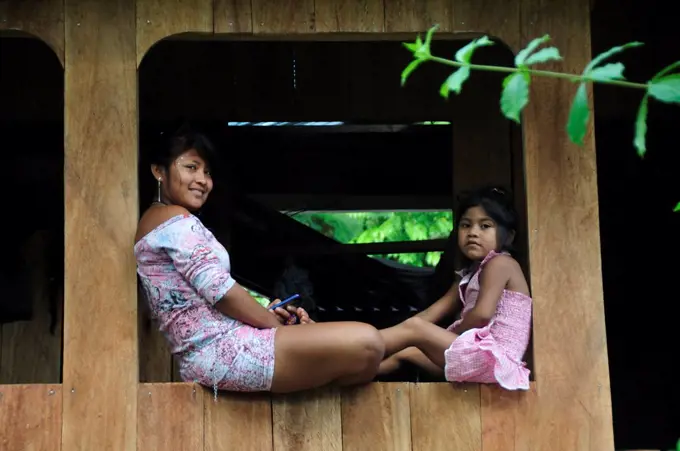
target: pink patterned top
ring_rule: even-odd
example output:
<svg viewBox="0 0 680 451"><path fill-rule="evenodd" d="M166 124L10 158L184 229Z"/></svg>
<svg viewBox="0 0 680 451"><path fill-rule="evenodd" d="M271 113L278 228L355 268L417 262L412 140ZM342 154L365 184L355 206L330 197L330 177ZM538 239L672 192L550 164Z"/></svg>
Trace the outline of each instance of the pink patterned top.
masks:
<svg viewBox="0 0 680 451"><path fill-rule="evenodd" d="M230 274L230 259L227 251L195 215L177 215L161 224L137 242L133 249L137 260L137 270L153 316L170 345L171 352L179 357L180 373L183 379L195 381L207 386L234 391L255 391L268 390L273 376L274 360L274 336L277 329L257 329L221 313L215 306L236 283Z"/></svg>
<svg viewBox="0 0 680 451"><path fill-rule="evenodd" d="M509 390L529 389L529 372L522 359L529 343L532 307L532 298L519 292L504 290L498 302L495 314L489 324L481 328L469 329L459 336L445 352L445 372L447 380L461 382L496 383ZM498 255L507 254L491 251L483 260L475 272L461 271L462 279L459 285L459 296L464 306L460 318L447 328L452 331L461 322L465 315L475 306L480 290L479 277L487 262Z"/></svg>

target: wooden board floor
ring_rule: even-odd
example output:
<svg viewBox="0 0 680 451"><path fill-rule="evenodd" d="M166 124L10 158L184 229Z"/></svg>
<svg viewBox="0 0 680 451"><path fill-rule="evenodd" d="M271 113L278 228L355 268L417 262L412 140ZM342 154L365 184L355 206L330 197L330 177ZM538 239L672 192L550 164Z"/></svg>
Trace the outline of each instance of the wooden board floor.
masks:
<svg viewBox="0 0 680 451"><path fill-rule="evenodd" d="M138 387L137 450L174 450L305 451L359 451L363 450L424 451L452 450L471 451L514 450L520 441L522 398L534 396L535 386L529 393L507 392L497 387L446 383L374 383L347 389L327 388L291 395L220 393L216 396L213 391L192 383L141 383ZM62 398L77 395L57 384L29 384L25 385L0 385L0 421L3 431L0 435L0 448L11 450L54 451L62 449Z"/></svg>

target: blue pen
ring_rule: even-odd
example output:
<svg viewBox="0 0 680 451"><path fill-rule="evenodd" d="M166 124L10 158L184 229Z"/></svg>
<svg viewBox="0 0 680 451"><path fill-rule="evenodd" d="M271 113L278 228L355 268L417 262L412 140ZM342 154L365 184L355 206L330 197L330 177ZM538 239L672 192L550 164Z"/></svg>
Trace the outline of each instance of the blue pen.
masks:
<svg viewBox="0 0 680 451"><path fill-rule="evenodd" d="M298 294L294 294L286 299L271 307L270 306L270 310L272 310L282 306L300 297L300 295Z"/></svg>

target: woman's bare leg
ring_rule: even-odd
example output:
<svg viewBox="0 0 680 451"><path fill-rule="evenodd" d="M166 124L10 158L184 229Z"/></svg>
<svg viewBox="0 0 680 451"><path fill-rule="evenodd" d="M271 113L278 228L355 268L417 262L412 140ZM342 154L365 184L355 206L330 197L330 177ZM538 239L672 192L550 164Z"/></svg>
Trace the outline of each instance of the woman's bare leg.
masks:
<svg viewBox="0 0 680 451"><path fill-rule="evenodd" d="M414 347L410 347L395 353L381 362L378 373L379 375L383 375L391 373L399 369L405 363L409 363L418 366L434 376L443 377L444 373L443 369L434 363L421 351Z"/></svg>
<svg viewBox="0 0 680 451"><path fill-rule="evenodd" d="M277 393L287 393L319 387L331 383L344 385L359 384L369 382L375 377L384 355L384 345L380 334L377 329L367 324L356 322L332 322L286 326L279 328L276 333L275 346L275 367L271 391Z"/></svg>
<svg viewBox="0 0 680 451"><path fill-rule="evenodd" d="M385 356L387 357L412 346L418 348L432 362L440 368L444 368L445 364L444 357L444 352L451 345L458 335L439 326L417 317L412 317L395 326L381 330L380 332L383 338L385 346Z"/></svg>

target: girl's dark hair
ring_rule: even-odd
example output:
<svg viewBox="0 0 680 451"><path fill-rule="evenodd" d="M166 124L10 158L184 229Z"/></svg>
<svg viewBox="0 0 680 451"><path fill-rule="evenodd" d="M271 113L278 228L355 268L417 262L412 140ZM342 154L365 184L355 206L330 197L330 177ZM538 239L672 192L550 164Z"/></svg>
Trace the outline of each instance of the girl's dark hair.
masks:
<svg viewBox="0 0 680 451"><path fill-rule="evenodd" d="M485 186L466 193L459 199L459 204L454 221L460 221L467 210L473 207L482 207L486 213L497 225L499 250L508 252L512 254L514 250L511 243L512 234L517 231L517 213L514 207L512 193L508 190L499 186Z"/></svg>
<svg viewBox="0 0 680 451"><path fill-rule="evenodd" d="M166 132L161 132L154 146L150 155L150 163L160 165L167 169L172 164L175 159L188 150L194 149L203 158L213 171L216 170L217 158L215 148L207 135L185 123L175 131L170 133Z"/></svg>

